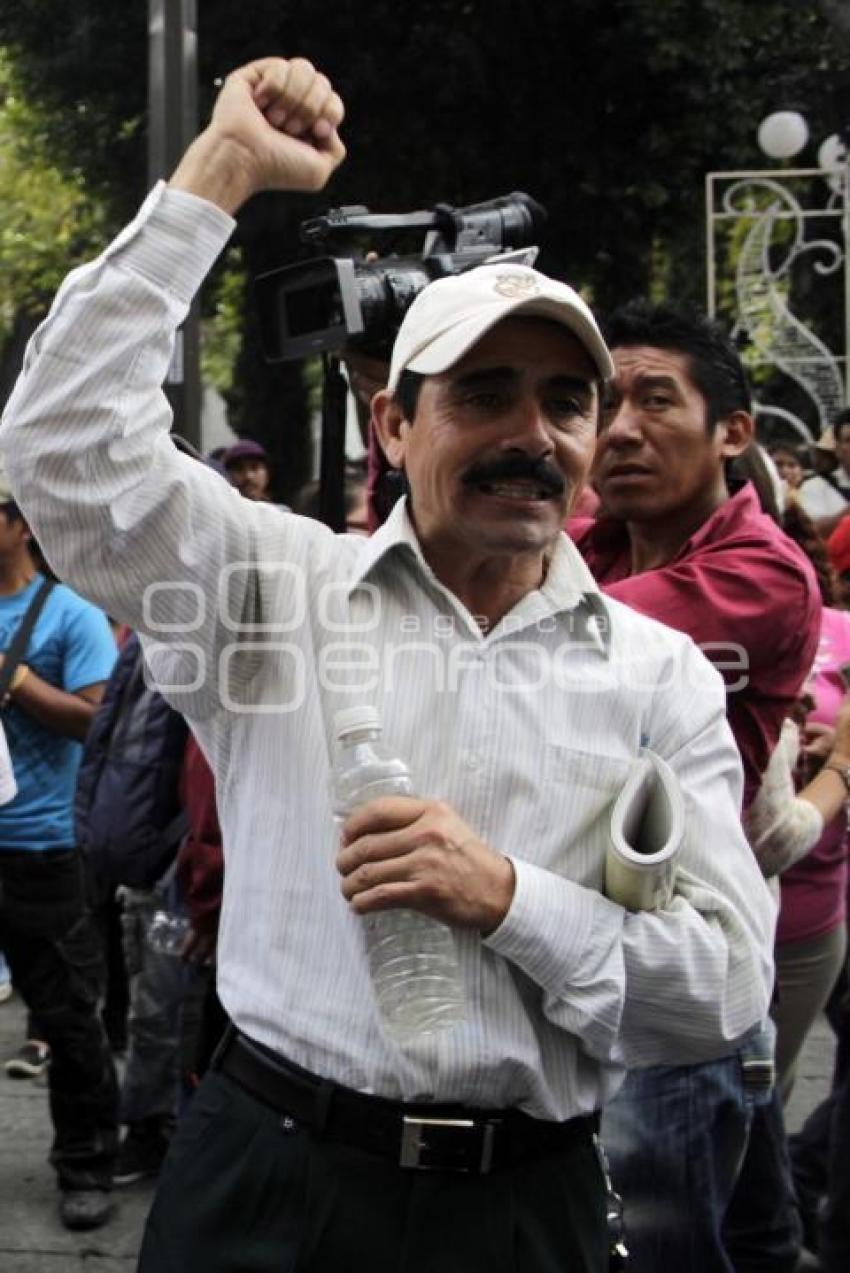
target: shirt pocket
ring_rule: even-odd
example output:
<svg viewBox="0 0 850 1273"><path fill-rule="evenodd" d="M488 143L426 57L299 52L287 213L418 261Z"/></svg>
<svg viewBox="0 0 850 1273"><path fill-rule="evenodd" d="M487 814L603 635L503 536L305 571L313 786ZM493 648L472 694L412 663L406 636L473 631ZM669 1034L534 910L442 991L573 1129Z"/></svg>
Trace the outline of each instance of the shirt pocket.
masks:
<svg viewBox="0 0 850 1273"><path fill-rule="evenodd" d="M610 841L610 816L612 805L623 785L634 762L632 758L582 750L556 743L545 743L541 790L535 817L535 861L546 868L588 887L601 890L604 877L604 860Z"/></svg>

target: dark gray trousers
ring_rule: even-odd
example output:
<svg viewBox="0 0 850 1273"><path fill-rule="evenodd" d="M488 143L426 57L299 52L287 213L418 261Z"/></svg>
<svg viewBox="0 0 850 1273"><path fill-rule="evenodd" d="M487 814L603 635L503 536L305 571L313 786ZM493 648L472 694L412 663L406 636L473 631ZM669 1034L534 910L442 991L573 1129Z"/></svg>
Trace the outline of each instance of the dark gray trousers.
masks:
<svg viewBox="0 0 850 1273"><path fill-rule="evenodd" d="M532 1163L484 1175L409 1170L355 1148L323 1141L252 1097L219 1072L206 1075L171 1145L147 1225L138 1266L140 1273L606 1273L607 1257L604 1180L591 1138Z"/></svg>
<svg viewBox="0 0 850 1273"><path fill-rule="evenodd" d="M117 1083L112 1057L99 1014L104 979L103 946L91 913L88 881L84 862L78 849L38 851L0 850L0 947L5 950L16 987L37 1023L38 1036L52 1049L48 1077L50 1110L55 1134L50 1156L61 1189L110 1188L117 1143Z"/></svg>

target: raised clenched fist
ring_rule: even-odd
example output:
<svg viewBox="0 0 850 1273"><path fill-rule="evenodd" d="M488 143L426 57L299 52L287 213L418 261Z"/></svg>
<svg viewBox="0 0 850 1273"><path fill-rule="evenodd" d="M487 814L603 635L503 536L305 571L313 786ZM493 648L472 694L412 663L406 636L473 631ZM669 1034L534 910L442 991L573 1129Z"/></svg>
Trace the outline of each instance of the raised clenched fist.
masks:
<svg viewBox="0 0 850 1273"><path fill-rule="evenodd" d="M250 63L229 74L218 97L209 126L189 148L171 180L172 185L211 200L231 213L253 194L263 190L320 191L346 154L337 131L345 113L342 102L327 78L305 59L267 58Z"/></svg>

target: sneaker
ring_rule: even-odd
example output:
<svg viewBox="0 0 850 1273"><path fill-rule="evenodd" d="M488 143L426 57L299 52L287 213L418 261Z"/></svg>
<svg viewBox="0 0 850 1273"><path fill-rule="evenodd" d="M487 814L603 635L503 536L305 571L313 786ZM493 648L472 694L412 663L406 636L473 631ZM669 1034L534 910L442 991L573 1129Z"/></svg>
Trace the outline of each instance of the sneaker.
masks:
<svg viewBox="0 0 850 1273"><path fill-rule="evenodd" d="M4 1068L7 1075L13 1078L36 1078L45 1072L50 1060L50 1051L47 1044L38 1040L27 1040L12 1057L5 1062Z"/></svg>
<svg viewBox="0 0 850 1273"><path fill-rule="evenodd" d="M109 1193L102 1189L64 1190L60 1202L60 1217L65 1227L71 1230L90 1230L101 1226L108 1220L114 1209L114 1203Z"/></svg>
<svg viewBox="0 0 850 1273"><path fill-rule="evenodd" d="M127 1133L119 1149L113 1180L114 1186L125 1186L146 1178L158 1176L167 1151L169 1139L159 1119L152 1119L129 1125Z"/></svg>
<svg viewBox="0 0 850 1273"><path fill-rule="evenodd" d="M1 1004L7 1001L12 997L13 989L10 979L0 979L0 1004Z"/></svg>

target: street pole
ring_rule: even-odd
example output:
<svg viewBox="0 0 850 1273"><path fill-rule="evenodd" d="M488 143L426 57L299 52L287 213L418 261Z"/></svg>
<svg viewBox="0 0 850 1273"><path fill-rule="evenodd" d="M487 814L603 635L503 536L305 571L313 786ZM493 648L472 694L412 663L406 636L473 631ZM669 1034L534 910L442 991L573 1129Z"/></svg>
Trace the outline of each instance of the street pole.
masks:
<svg viewBox="0 0 850 1273"><path fill-rule="evenodd" d="M198 101L197 70L197 0L148 0L148 172L150 185L169 176L197 131ZM176 334L174 351L164 387L174 414L173 428L196 447L201 445L200 413L201 397L199 349L199 306L195 300L185 321Z"/></svg>

